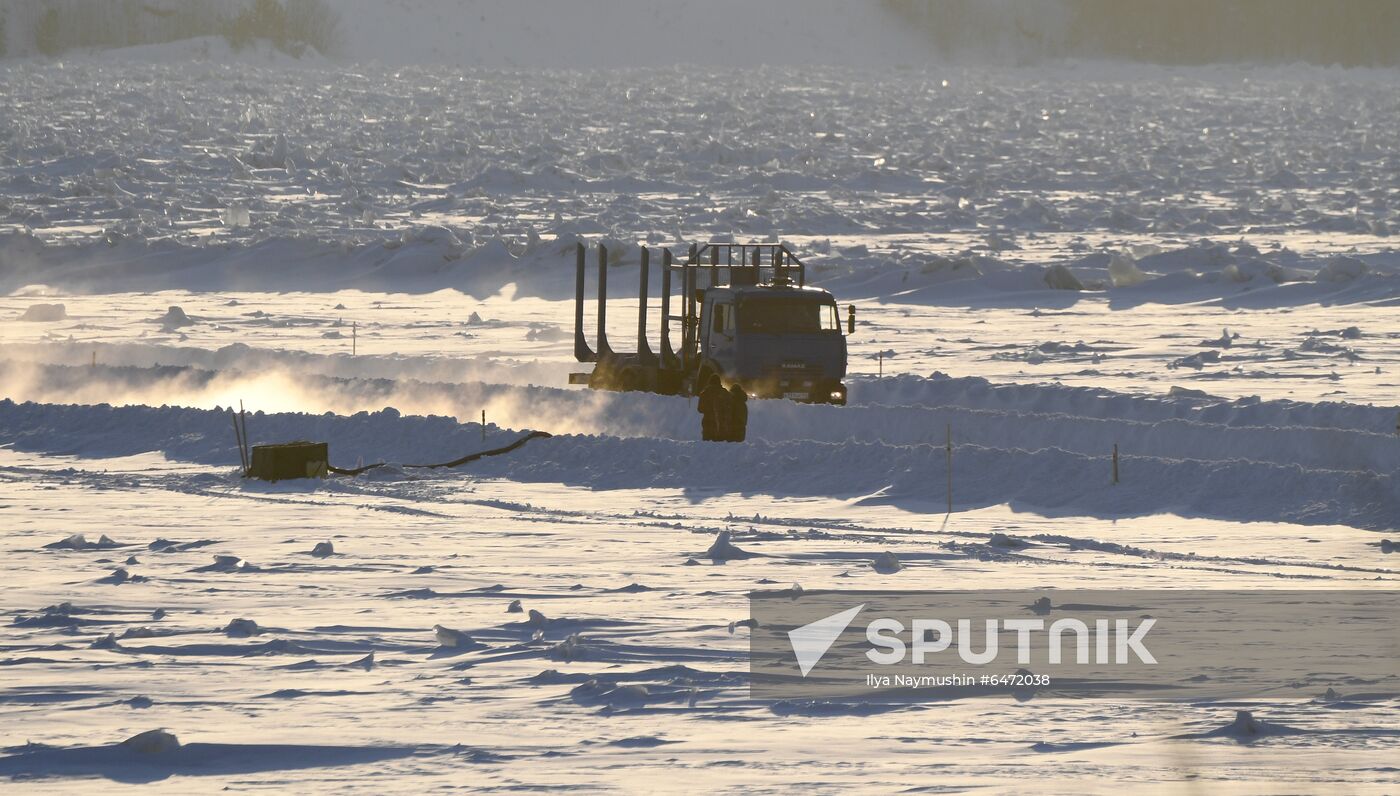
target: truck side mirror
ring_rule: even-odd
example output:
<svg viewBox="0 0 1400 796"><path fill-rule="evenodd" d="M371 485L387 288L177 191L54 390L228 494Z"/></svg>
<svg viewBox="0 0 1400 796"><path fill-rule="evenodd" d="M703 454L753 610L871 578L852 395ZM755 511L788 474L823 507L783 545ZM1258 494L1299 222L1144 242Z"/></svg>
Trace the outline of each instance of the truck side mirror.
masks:
<svg viewBox="0 0 1400 796"><path fill-rule="evenodd" d="M853 335L855 330L855 310L854 305L848 305L847 330L847 335Z"/></svg>

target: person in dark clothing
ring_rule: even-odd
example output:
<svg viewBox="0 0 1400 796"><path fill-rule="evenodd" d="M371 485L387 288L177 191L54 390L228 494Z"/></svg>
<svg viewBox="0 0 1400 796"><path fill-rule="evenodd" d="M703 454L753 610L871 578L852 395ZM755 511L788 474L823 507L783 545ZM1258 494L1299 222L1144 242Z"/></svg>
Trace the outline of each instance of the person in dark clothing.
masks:
<svg viewBox="0 0 1400 796"><path fill-rule="evenodd" d="M713 375L708 383L700 393L697 410L702 416L702 439L708 441L718 441L723 439L722 433L728 423L730 412L730 404L729 393L724 389L719 375Z"/></svg>
<svg viewBox="0 0 1400 796"><path fill-rule="evenodd" d="M730 387L729 395L730 405L729 428L725 437L726 441L743 442L746 437L746 430L748 413L747 406L747 395L740 385L736 383Z"/></svg>

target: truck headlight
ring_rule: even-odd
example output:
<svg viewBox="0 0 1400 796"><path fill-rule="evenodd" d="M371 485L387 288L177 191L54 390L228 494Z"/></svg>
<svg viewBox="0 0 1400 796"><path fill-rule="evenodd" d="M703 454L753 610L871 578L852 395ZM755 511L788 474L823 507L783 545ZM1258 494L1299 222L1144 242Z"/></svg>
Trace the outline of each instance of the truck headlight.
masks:
<svg viewBox="0 0 1400 796"><path fill-rule="evenodd" d="M830 398L833 400L841 400L844 396L843 392L834 390L830 394Z"/></svg>

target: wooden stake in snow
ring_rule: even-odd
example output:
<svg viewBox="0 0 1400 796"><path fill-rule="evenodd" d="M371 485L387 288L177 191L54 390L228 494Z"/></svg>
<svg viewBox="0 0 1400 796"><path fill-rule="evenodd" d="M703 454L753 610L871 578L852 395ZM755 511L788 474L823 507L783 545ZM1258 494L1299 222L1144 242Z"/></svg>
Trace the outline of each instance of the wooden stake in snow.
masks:
<svg viewBox="0 0 1400 796"><path fill-rule="evenodd" d="M243 443L237 414L230 408L230 415L235 433L236 444L240 458L240 467L245 477L247 473L247 465L243 453Z"/></svg>
<svg viewBox="0 0 1400 796"><path fill-rule="evenodd" d="M879 368L878 374L881 379L883 376L883 351L879 351L877 355L878 358Z"/></svg>
<svg viewBox="0 0 1400 796"><path fill-rule="evenodd" d="M951 424L947 424L946 429L946 461L947 483L947 513L951 515L953 508L952 473L952 454L953 448L951 440Z"/></svg>
<svg viewBox="0 0 1400 796"><path fill-rule="evenodd" d="M240 400L239 417L241 421L242 443L242 455L245 477L251 467L251 458L249 436L246 421L246 410L244 409L242 400Z"/></svg>
<svg viewBox="0 0 1400 796"><path fill-rule="evenodd" d="M1113 447L1112 462L1112 483L1115 485L1119 483L1119 452L1118 445L1116 442Z"/></svg>
<svg viewBox="0 0 1400 796"><path fill-rule="evenodd" d="M481 435L483 443L486 441L486 411L483 409L481 413Z"/></svg>
<svg viewBox="0 0 1400 796"><path fill-rule="evenodd" d="M248 449L246 425L246 417L244 417L242 426L240 426L240 415L243 414L240 401L240 411L235 413L230 406L230 415L233 423L240 459L240 463L243 477L247 477L251 466L250 454Z"/></svg>

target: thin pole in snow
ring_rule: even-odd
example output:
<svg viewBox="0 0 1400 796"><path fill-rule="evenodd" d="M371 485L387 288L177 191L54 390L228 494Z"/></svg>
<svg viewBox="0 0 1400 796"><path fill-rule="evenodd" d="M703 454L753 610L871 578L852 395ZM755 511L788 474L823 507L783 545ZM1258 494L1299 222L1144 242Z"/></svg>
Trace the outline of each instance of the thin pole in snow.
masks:
<svg viewBox="0 0 1400 796"><path fill-rule="evenodd" d="M882 378L883 376L883 351L877 353L879 368L879 377Z"/></svg>
<svg viewBox="0 0 1400 796"><path fill-rule="evenodd" d="M1118 445L1116 442L1113 447L1112 464L1112 483L1115 485L1119 483L1119 450Z"/></svg>
<svg viewBox="0 0 1400 796"><path fill-rule="evenodd" d="M947 513L951 515L953 508L952 473L952 458L951 423L946 425L946 461L947 483Z"/></svg>
<svg viewBox="0 0 1400 796"><path fill-rule="evenodd" d="M243 406L242 400L240 400L239 411L235 418L235 426L239 427L241 422L240 458L243 466L244 475L246 478L251 468L251 457L247 427L246 422L246 412Z"/></svg>
<svg viewBox="0 0 1400 796"><path fill-rule="evenodd" d="M240 461L240 468L244 476L247 477L247 465L239 422L237 414L230 408L230 415L235 433L235 437Z"/></svg>
<svg viewBox="0 0 1400 796"><path fill-rule="evenodd" d="M486 441L486 411L483 409L481 412L481 435L483 443Z"/></svg>
<svg viewBox="0 0 1400 796"><path fill-rule="evenodd" d="M240 408L239 412L240 416L244 442L244 446L245 458L248 462L248 466L251 466L250 444L246 421L246 411L243 406L243 402L240 398Z"/></svg>

